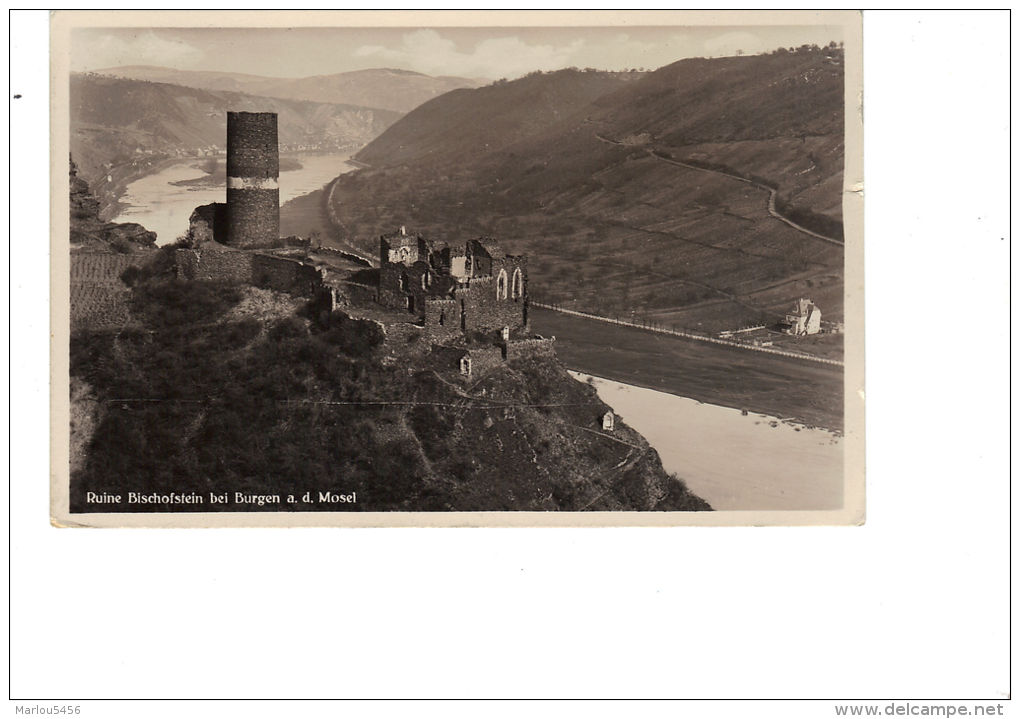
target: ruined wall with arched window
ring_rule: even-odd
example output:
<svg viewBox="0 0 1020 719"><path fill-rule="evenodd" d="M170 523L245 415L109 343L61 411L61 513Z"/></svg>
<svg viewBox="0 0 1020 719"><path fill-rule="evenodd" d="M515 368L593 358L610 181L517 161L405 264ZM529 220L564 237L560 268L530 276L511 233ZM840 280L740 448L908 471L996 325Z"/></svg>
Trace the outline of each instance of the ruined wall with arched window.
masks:
<svg viewBox="0 0 1020 719"><path fill-rule="evenodd" d="M497 276L496 289L496 300L505 300L507 297L507 289L508 277L505 269L501 268Z"/></svg>

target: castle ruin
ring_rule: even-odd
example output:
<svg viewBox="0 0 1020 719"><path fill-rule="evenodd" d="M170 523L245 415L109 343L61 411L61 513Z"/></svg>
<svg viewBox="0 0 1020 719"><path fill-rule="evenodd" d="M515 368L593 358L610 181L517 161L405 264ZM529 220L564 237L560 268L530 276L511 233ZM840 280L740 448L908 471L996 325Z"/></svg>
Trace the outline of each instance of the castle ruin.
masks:
<svg viewBox="0 0 1020 719"><path fill-rule="evenodd" d="M485 238L468 240L463 246L433 244L417 233L409 234L403 226L400 231L380 237L380 260L378 302L387 307L406 311L436 333L445 334L452 330L494 333L503 341L528 329L527 256L504 253L492 239Z"/></svg>
<svg viewBox="0 0 1020 719"><path fill-rule="evenodd" d="M383 327L391 350L407 351L416 335L425 339L419 350L436 368L468 378L477 377L504 362L554 354L553 339L530 336L527 257L504 251L492 238L471 239L461 244L435 242L405 228L381 236L377 280L352 280L352 271L341 269L346 260L364 262L357 270L365 270L370 263L347 253L312 247L307 240L279 237L279 163L276 113L229 112L227 126L227 201L198 207L192 212L187 246L175 250L176 275L183 279L217 280L254 285L309 298L321 313L341 309L352 318L377 322Z"/></svg>

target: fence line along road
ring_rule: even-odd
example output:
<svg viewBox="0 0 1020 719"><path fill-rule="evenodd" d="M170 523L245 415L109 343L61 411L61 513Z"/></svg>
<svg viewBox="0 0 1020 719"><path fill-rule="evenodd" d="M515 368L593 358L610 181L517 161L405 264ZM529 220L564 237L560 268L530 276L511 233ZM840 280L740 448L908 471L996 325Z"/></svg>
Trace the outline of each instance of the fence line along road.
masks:
<svg viewBox="0 0 1020 719"><path fill-rule="evenodd" d="M796 352L752 345L676 330L652 327L642 324L580 312L542 303L531 301L531 305L537 307L588 319L640 329L648 331L748 350L761 352L842 367L845 364L841 361Z"/></svg>

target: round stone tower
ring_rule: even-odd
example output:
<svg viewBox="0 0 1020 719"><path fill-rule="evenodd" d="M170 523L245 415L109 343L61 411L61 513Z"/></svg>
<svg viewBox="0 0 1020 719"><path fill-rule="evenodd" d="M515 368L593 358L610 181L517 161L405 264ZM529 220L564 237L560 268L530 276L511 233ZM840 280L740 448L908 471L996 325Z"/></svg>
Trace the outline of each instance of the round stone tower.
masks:
<svg viewBox="0 0 1020 719"><path fill-rule="evenodd" d="M278 126L277 113L227 112L227 244L240 247L270 247L279 240L279 175Z"/></svg>

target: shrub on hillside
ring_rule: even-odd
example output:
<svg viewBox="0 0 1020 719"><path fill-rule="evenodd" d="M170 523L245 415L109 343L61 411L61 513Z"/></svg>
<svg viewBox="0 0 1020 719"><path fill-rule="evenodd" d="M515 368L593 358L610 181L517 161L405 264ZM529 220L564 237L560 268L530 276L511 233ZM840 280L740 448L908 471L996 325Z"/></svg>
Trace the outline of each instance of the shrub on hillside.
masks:
<svg viewBox="0 0 1020 719"><path fill-rule="evenodd" d="M132 309L154 328L161 328L215 321L237 304L241 298L241 291L237 286L211 281L190 281L170 279L154 281L137 285L132 294Z"/></svg>

